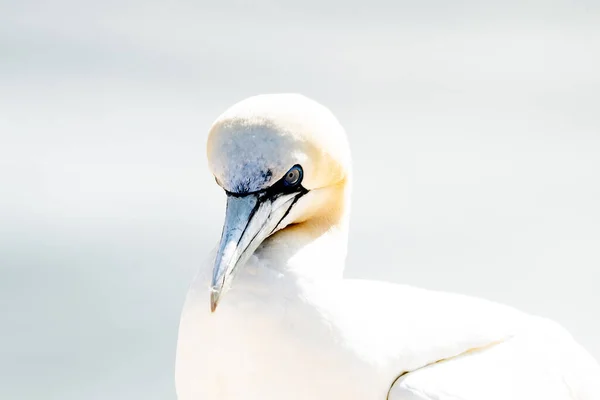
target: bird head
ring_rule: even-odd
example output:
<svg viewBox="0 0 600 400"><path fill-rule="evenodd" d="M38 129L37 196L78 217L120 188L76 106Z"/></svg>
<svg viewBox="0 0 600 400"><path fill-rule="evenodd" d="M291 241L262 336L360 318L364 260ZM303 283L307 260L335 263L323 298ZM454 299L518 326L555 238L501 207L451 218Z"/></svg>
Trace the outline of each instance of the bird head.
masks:
<svg viewBox="0 0 600 400"><path fill-rule="evenodd" d="M232 106L216 120L210 130L207 145L209 167L218 185L223 188L227 196L225 219L220 243L214 265L211 286L211 310L214 311L236 273L261 244L269 237L291 225L305 224L317 219L334 219L342 210L341 191L349 181L351 165L349 147L344 129L330 111L318 103L298 94L271 94L251 97Z"/></svg>

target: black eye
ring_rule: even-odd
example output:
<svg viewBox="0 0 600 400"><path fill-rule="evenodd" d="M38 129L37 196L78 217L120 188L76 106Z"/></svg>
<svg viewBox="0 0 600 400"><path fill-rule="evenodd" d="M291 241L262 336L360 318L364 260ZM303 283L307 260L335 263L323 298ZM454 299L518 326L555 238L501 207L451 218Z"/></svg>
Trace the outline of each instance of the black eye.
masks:
<svg viewBox="0 0 600 400"><path fill-rule="evenodd" d="M295 165L288 171L284 177L283 182L285 186L292 187L297 186L301 183L303 176L303 171L301 166L299 165Z"/></svg>

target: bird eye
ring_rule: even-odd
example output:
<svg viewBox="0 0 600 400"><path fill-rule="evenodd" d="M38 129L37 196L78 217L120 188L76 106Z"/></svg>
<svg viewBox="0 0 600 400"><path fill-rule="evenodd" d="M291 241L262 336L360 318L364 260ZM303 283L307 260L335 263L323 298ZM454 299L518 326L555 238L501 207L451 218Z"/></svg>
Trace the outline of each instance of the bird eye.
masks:
<svg viewBox="0 0 600 400"><path fill-rule="evenodd" d="M299 165L295 165L287 172L285 176L283 181L285 185L286 186L291 187L299 185L301 183L303 176L303 171L301 166Z"/></svg>

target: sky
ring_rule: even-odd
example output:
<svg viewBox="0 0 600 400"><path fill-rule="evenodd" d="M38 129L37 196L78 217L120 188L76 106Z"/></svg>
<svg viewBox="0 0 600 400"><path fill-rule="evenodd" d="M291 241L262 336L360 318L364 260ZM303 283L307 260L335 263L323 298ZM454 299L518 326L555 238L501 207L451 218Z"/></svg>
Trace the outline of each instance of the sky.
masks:
<svg viewBox="0 0 600 400"><path fill-rule="evenodd" d="M600 4L596 1L314 1L66 1L0 1L0 399L121 400L175 400L173 369L179 315L188 285L219 239L225 199L206 167L205 142L211 122L231 104L258 93L300 92L328 106L346 127L353 153L354 188L347 276L400 282L432 289L463 293L501 302L561 322L596 358L600 359L600 145Z"/></svg>

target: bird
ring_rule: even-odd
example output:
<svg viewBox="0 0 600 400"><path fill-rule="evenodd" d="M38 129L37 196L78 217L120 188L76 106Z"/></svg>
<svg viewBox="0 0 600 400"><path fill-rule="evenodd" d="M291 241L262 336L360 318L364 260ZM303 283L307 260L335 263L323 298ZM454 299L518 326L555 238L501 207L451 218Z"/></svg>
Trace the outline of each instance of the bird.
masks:
<svg viewBox="0 0 600 400"><path fill-rule="evenodd" d="M279 93L251 96L231 106L212 123L207 140L208 167L226 196L225 216L220 241L196 274L188 290L180 320L176 354L175 381L178 400L492 400L600 400L600 365L559 323L488 300L453 293L433 291L395 283L345 278L343 274L347 255L352 185L352 166L350 148L344 127L327 107L299 93ZM382 206L384 193L372 193L373 201Z"/></svg>

